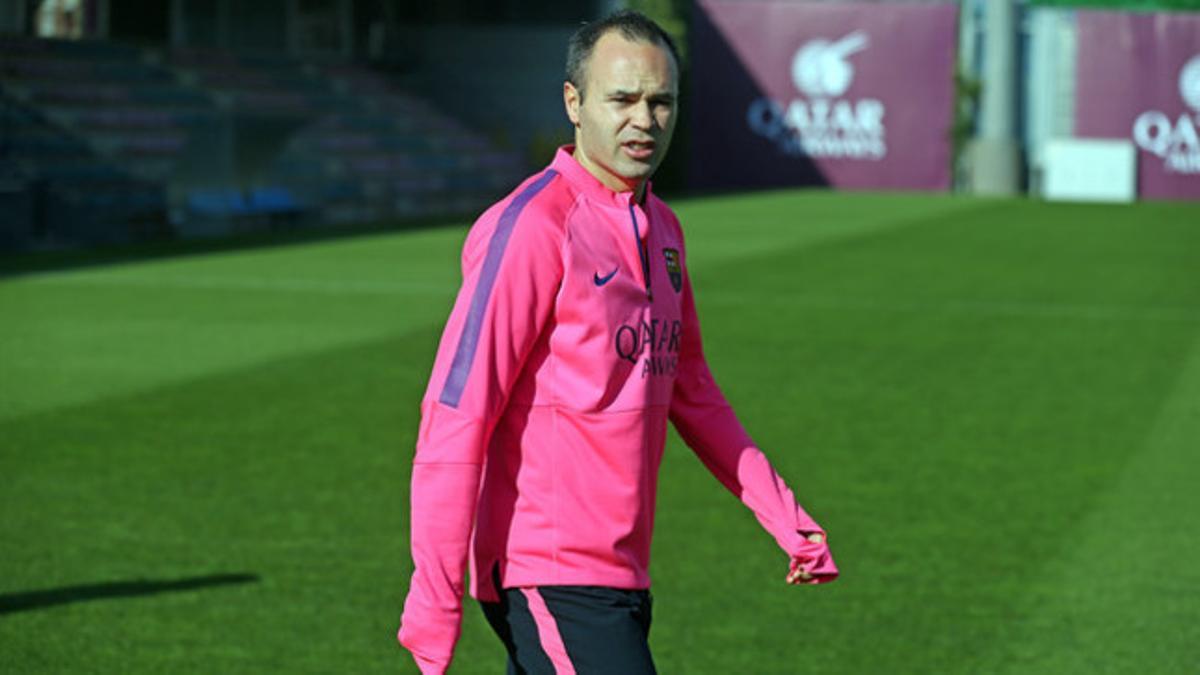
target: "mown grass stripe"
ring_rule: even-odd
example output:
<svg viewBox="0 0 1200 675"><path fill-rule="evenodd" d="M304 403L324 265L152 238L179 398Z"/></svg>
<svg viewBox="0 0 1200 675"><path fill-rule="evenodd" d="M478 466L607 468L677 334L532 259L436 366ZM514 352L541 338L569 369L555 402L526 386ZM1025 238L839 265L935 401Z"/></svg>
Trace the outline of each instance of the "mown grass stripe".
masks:
<svg viewBox="0 0 1200 675"><path fill-rule="evenodd" d="M1200 533L1195 524L1200 511L1200 343L1198 339L1143 443L1130 449L1128 461L1113 485L1097 501L1084 521L1066 536L1061 557L1034 565L1026 590L1029 609L1009 638L999 643L975 672L1031 673L1120 673L1135 668L1145 673L1193 673L1200 669L1200 623L1196 622L1200 598Z"/></svg>

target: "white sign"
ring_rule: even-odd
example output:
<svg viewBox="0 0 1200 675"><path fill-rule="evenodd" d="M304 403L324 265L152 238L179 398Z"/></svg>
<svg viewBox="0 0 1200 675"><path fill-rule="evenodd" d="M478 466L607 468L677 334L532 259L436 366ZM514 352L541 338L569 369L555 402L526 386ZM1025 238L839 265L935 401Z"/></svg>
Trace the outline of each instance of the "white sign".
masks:
<svg viewBox="0 0 1200 675"><path fill-rule="evenodd" d="M1046 149L1043 194L1046 199L1067 201L1132 202L1136 197L1136 150L1129 141L1121 139L1106 140L1086 139L1057 139L1049 142Z"/></svg>

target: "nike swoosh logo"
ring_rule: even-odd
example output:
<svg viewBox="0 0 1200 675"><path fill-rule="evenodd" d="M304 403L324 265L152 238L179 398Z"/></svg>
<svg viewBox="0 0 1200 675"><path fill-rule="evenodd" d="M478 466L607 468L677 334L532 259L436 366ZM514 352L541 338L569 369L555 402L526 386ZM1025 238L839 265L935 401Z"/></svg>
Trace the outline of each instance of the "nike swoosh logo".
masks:
<svg viewBox="0 0 1200 675"><path fill-rule="evenodd" d="M597 287L603 286L614 277L618 270L618 268L614 268L610 273L602 277L598 273L594 273L594 282Z"/></svg>

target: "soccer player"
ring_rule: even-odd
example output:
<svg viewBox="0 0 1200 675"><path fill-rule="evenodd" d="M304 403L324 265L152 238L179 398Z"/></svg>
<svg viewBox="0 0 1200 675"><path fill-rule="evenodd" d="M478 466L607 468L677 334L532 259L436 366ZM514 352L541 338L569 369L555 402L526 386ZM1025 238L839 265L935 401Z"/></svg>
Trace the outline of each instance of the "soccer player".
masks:
<svg viewBox="0 0 1200 675"><path fill-rule="evenodd" d="M462 255L463 285L445 327L423 404L411 487L411 546L415 566L398 636L424 674L445 672L460 634L464 571L470 562L470 591L509 653L508 673L642 674L655 672L647 641L651 615L648 571L658 471L669 419L712 474L750 508L790 559L786 582L812 584L830 581L838 576L821 527L806 513L737 420L705 364L681 227L674 213L652 193L649 179L668 149L677 113L678 58L671 40L658 25L636 12L623 12L580 28L569 41L564 99L576 143L559 149L550 165L485 212L468 233Z"/></svg>

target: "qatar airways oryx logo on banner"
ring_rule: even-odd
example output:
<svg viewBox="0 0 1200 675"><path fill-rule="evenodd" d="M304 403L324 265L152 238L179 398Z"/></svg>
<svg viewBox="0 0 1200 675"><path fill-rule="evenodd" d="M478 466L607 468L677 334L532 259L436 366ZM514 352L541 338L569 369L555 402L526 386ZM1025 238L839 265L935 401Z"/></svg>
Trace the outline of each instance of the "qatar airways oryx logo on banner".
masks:
<svg viewBox="0 0 1200 675"><path fill-rule="evenodd" d="M817 184L851 188L946 189L950 183L950 130L953 107L953 75L958 10L955 1L887 4L860 2L819 3L766 0L697 0L691 30L692 80L690 180L695 188L719 188Z"/></svg>
<svg viewBox="0 0 1200 675"><path fill-rule="evenodd" d="M1192 109L1176 114L1159 110L1148 110L1137 117L1133 126L1133 138L1138 146L1162 159L1165 169L1170 172L1200 174L1200 136L1197 131L1200 126L1200 54L1196 54L1180 70L1178 81L1181 100Z"/></svg>
<svg viewBox="0 0 1200 675"><path fill-rule="evenodd" d="M841 157L877 161L886 155L884 117L886 108L882 101L874 98L849 99L844 97L856 74L851 57L869 46L869 37L864 31L856 30L836 40L817 39L809 41L796 51L791 64L791 77L800 95L785 104L765 96L752 101L747 112L747 123L753 131L775 142L784 153L806 155L812 157Z"/></svg>
<svg viewBox="0 0 1200 675"><path fill-rule="evenodd" d="M1178 13L1138 14L1098 11L1081 11L1077 13L1078 35L1075 136L1086 138L1128 138L1138 149L1138 194L1143 198L1200 199L1200 15Z"/></svg>

